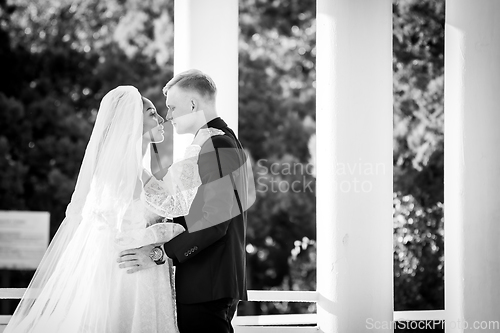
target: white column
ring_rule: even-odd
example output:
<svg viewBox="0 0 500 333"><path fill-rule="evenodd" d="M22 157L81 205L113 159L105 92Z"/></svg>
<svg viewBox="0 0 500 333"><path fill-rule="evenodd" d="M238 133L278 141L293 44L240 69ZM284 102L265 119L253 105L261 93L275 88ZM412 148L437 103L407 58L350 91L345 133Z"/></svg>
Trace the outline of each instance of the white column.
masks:
<svg viewBox="0 0 500 333"><path fill-rule="evenodd" d="M317 7L317 203L317 290L319 294L318 310L320 332L360 333L370 328L378 332L393 332L379 327L384 324L388 325L393 316L393 292L392 149L393 110L392 105L392 0L318 0Z"/></svg>
<svg viewBox="0 0 500 333"><path fill-rule="evenodd" d="M175 0L174 29L174 74L193 68L201 70L212 77L216 84L218 90L217 105L218 113L237 134L238 127L238 1L230 0ZM183 147L191 142L191 135L178 136L174 133L174 155L182 154L183 150L178 148Z"/></svg>
<svg viewBox="0 0 500 333"><path fill-rule="evenodd" d="M498 147L500 140L500 0L455 0L446 2L445 57L445 244L445 306L447 317L446 332L479 332L479 329L471 329L474 322L499 320L500 298L500 240L500 151ZM469 325L469 330L464 330L465 320ZM490 330L499 331L498 326Z"/></svg>

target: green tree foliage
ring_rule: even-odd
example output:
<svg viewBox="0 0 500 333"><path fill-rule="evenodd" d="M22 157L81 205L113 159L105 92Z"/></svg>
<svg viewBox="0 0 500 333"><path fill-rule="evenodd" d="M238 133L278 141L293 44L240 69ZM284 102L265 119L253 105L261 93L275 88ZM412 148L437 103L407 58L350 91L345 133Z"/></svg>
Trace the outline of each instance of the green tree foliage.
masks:
<svg viewBox="0 0 500 333"><path fill-rule="evenodd" d="M308 164L310 157L308 142L315 129L315 1L278 1L240 0L239 94L240 138L254 160L254 175L257 185L257 201L249 212L248 249L250 275L249 288L254 289L315 290L315 259L314 242L316 230L315 225L315 179ZM252 303L253 308L246 310L250 313L267 313L306 312L311 310L306 306L295 304Z"/></svg>
<svg viewBox="0 0 500 333"><path fill-rule="evenodd" d="M393 40L394 56L394 155L395 191L405 194L411 193L425 206L443 202L443 124L444 120L443 105L444 43L444 1L426 1L402 0L395 2L393 8L394 36Z"/></svg>
<svg viewBox="0 0 500 333"><path fill-rule="evenodd" d="M444 191L444 161L443 132L444 116L443 109L445 1L398 0L393 4L394 94L394 267L395 310L444 309L443 213Z"/></svg>
<svg viewBox="0 0 500 333"><path fill-rule="evenodd" d="M2 129L0 141L2 172L2 198L0 208L9 210L18 209L51 211L51 231L53 235L64 216L64 211L72 193L85 148L89 138L100 100L106 92L120 84L131 84L137 86L143 94L155 100L154 94L149 95L154 88L157 101L161 96L161 85L171 75L172 33L171 15L172 3L165 4L161 1L130 1L126 4L113 1L83 1L46 0L42 1L17 1L12 4L5 1L0 2L0 47L0 71L2 75L0 82L0 122ZM167 34L167 42L160 30L165 25Z"/></svg>
<svg viewBox="0 0 500 333"><path fill-rule="evenodd" d="M397 310L417 310L444 309L443 288L443 275L444 271L443 262L443 207L442 203L429 207L424 207L411 195L400 197L395 193L394 198L394 242L395 246L394 257L394 282Z"/></svg>

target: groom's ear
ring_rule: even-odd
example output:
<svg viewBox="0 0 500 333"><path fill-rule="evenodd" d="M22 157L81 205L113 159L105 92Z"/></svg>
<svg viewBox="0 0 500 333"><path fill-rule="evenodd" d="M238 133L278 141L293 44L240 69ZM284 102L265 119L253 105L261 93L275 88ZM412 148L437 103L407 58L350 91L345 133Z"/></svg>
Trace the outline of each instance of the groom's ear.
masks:
<svg viewBox="0 0 500 333"><path fill-rule="evenodd" d="M196 104L194 100L191 100L191 110L194 111Z"/></svg>

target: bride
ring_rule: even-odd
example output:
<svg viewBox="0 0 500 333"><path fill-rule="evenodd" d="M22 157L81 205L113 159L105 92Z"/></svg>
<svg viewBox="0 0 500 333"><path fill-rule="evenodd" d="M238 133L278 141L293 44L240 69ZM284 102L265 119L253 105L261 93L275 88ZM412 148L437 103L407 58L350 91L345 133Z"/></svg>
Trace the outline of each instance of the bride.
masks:
<svg viewBox="0 0 500 333"><path fill-rule="evenodd" d="M31 282L4 333L34 332L39 333L71 333L178 332L176 323L172 268L169 262L131 275L117 266L116 259L121 251L146 245L164 243L186 230L181 225L165 222L169 218L187 214L200 182L196 160L201 146L210 136L224 133L214 129L202 129L186 151L185 158L172 164L162 182L156 180L142 165L142 161L151 161L149 144L163 141L163 120L157 113L152 103L140 95L139 91L131 86L121 86L112 90L102 99L92 134L86 150L74 192L66 211L66 216L50 245Z"/></svg>

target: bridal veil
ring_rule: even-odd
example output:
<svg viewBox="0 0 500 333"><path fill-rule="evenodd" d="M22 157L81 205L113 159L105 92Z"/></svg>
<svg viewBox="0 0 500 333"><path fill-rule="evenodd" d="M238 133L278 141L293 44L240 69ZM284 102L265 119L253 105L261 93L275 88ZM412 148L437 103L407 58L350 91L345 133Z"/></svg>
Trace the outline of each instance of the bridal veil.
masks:
<svg viewBox="0 0 500 333"><path fill-rule="evenodd" d="M92 241L96 223L102 224L102 228L109 228L121 231L123 216L134 198L134 193L142 172L142 158L143 104L139 91L133 86L120 86L107 93L102 100L92 133L86 149L74 192L66 211L66 215L43 258L35 274L5 332L28 332L48 314L58 311L63 311L58 315L72 314L71 309L80 306L84 299L92 296L97 298L92 300L95 309L85 318L66 318L69 324L73 319L81 322L75 327L97 326L100 319L95 315L104 310L105 302L99 302L91 281L105 277L105 272L92 262L103 254L93 247ZM76 285L71 288L61 288L70 281ZM73 290L74 295L61 295L65 290ZM113 281L102 281L102 284L109 284ZM36 302L40 298L44 298L44 302Z"/></svg>

